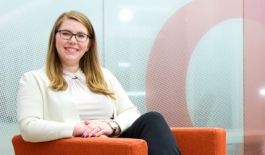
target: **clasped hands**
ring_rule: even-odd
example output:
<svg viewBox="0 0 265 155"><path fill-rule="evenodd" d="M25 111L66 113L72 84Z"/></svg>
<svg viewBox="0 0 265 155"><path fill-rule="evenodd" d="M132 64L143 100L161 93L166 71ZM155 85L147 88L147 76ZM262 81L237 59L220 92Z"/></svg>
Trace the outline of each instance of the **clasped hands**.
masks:
<svg viewBox="0 0 265 155"><path fill-rule="evenodd" d="M84 138L95 137L99 137L108 138L108 134L109 135L113 132L111 128L107 123L108 122L94 121L84 121L84 123L79 122L75 125L73 133L73 136L82 136Z"/></svg>

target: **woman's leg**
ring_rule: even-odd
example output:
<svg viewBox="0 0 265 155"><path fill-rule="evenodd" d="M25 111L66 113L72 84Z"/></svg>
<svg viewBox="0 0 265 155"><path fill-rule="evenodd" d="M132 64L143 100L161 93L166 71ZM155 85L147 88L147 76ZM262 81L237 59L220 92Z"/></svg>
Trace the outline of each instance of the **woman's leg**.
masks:
<svg viewBox="0 0 265 155"><path fill-rule="evenodd" d="M169 127L164 118L160 113L154 112L149 112L142 115L123 133L118 137L135 138L143 139L147 142L148 146L148 155L181 155L181 154L178 148L177 143Z"/></svg>

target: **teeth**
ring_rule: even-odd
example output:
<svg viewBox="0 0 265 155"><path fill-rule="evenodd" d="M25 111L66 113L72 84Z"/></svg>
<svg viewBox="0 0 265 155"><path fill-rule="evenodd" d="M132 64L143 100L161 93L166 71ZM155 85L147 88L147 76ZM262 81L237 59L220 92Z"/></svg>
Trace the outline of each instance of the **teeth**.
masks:
<svg viewBox="0 0 265 155"><path fill-rule="evenodd" d="M67 51L72 52L76 52L77 50L73 48L67 48L66 47Z"/></svg>

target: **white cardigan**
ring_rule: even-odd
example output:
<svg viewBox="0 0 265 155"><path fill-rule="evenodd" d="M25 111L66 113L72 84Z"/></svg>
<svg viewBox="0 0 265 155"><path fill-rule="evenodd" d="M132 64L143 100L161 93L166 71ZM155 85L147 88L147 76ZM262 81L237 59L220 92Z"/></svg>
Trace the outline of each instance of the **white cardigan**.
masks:
<svg viewBox="0 0 265 155"><path fill-rule="evenodd" d="M31 71L26 73L21 77L19 85L19 89L17 99L17 119L19 128L22 136L25 141L34 142L40 142L72 137L73 130L76 123L81 121L77 109L76 104L72 102L70 95L68 91L57 91L53 90L48 87L50 82L46 74L45 68L41 68L43 69ZM103 68L103 73L107 84L110 90L115 92L116 100L112 100L114 105L114 121L118 123L121 129L121 132L124 132L140 115L140 113L130 100L127 95L118 81L111 72Z"/></svg>

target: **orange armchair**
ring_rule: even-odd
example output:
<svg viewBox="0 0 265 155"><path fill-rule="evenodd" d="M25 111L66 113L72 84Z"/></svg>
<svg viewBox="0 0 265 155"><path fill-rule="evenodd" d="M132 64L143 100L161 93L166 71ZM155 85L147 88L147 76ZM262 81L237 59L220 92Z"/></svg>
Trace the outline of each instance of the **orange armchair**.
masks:
<svg viewBox="0 0 265 155"><path fill-rule="evenodd" d="M108 154L123 155L148 155L147 148L147 144L144 140L140 139L120 138L81 138L79 137L75 138L63 139L52 141L47 142L35 143L26 142L23 140L21 135L17 135L12 138L12 142L14 149L16 155L47 155L45 154L54 155L89 155L87 154L96 155L104 155ZM171 130L178 142L179 147L183 155L226 155L226 130L219 128L196 128L190 127L186 128L177 128L173 127Z"/></svg>

